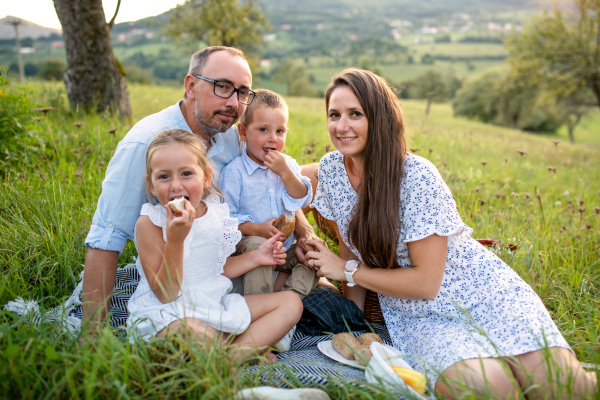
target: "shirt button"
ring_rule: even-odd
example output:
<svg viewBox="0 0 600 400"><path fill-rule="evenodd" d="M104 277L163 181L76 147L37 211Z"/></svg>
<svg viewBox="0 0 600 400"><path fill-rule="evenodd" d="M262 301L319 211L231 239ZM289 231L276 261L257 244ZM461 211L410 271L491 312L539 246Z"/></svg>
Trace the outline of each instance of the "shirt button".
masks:
<svg viewBox="0 0 600 400"><path fill-rule="evenodd" d="M273 189L268 190L272 193L273 191Z"/></svg>
<svg viewBox="0 0 600 400"><path fill-rule="evenodd" d="M108 227L112 228L113 226L113 224L109 224Z"/></svg>

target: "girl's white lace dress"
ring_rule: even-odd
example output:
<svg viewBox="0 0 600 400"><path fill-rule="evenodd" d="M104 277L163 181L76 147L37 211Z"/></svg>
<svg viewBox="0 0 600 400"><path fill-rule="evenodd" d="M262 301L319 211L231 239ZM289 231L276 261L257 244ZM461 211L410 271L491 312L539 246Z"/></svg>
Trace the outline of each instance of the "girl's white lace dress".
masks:
<svg viewBox="0 0 600 400"><path fill-rule="evenodd" d="M128 303L129 317L126 324L131 334L140 336L146 339L150 338L174 321L184 318L195 318L219 331L241 333L247 329L251 320L250 311L244 298L236 293L232 293L232 283L230 279L222 275L224 265L228 256L233 253L241 237L236 218L230 218L228 206L215 195L209 195L204 201L207 206L207 211L205 215L195 220L190 232L184 242L183 276L180 293L175 301L163 304L152 291L146 279L139 256L136 265L141 277L138 287ZM141 215L147 215L155 225L163 229L163 237L166 242L166 223L167 213L163 206L146 203L142 206Z"/></svg>
<svg viewBox="0 0 600 400"><path fill-rule="evenodd" d="M400 238L397 248L397 259L401 268L412 267L407 244L434 234L448 237L448 250L443 280L437 297L433 300L406 300L378 294L383 315L394 346L403 353L404 359L415 368L428 376L431 386L435 385L438 375L453 364L464 359L518 355L540 349L545 346L570 348L552 320L542 301L525 281L496 255L471 238L472 230L461 219L449 189L432 163L421 157L409 154L404 163L404 174L400 190ZM312 207L316 208L324 217L337 223L342 239L360 260L359 252L348 242L348 228L358 196L350 184L341 154L337 151L324 155L319 166L319 182Z"/></svg>

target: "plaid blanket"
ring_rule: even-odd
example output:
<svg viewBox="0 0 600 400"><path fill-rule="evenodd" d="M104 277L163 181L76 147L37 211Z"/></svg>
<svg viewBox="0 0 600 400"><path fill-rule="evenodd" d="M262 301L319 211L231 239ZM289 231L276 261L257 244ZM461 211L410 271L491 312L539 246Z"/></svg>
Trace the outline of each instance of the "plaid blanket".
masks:
<svg viewBox="0 0 600 400"><path fill-rule="evenodd" d="M279 363L268 365L247 367L247 371L260 373L263 380L274 385L284 387L325 385L331 379L349 382L366 382L364 370L339 363L325 356L318 350L317 345L320 341L331 340L334 332L328 335L315 335L316 330L303 329L297 329L293 338L290 351L278 354ZM77 335L81 329L82 309L81 303L82 275L80 275L80 282L70 297L66 302L42 315L39 311L39 305L34 301L26 301L20 298L6 304L4 309L23 315L29 315L34 322L38 322L43 319L56 322L62 326L65 333ZM134 264L130 264L118 269L116 282L111 303L111 308L109 318L111 324L116 330L123 331L128 317L127 306L130 297L136 289L139 279L139 275ZM391 344L387 330L384 325L372 325L373 330L381 336L385 343ZM318 317L329 323L339 325L339 317L332 313ZM355 312L348 308L339 315ZM306 334L307 330L311 333Z"/></svg>

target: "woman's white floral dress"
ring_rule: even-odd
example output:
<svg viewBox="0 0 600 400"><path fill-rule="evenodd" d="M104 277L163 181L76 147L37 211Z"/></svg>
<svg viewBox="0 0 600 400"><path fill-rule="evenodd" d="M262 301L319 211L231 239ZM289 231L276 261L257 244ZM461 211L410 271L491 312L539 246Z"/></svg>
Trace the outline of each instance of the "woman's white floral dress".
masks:
<svg viewBox="0 0 600 400"><path fill-rule="evenodd" d="M394 347L402 352L406 360L416 369L427 374L431 386L435 385L439 373L459 361L465 359L524 354L547 346L570 348L558 330L540 299L529 286L505 263L471 237L472 229L462 222L449 189L432 163L421 157L411 154L406 159L401 187L400 222L400 241L397 247L398 262L402 268L411 267L407 243L435 234L448 237L448 250L444 276L439 293L434 300L405 300L378 294L382 310ZM324 155L319 166L319 181L313 206L325 217L337 223L343 241L360 260L359 252L347 241L347 230L358 196L351 186L345 169L342 155L337 151Z"/></svg>
<svg viewBox="0 0 600 400"><path fill-rule="evenodd" d="M239 294L231 292L233 286L231 280L223 275L223 268L228 256L234 252L237 244L241 238L241 233L238 229L237 219L230 217L228 205L221 202L219 197L213 194L203 200L208 207L205 215L194 220L193 226L184 241L183 276L179 296L174 302L162 303L151 289L138 256L136 267L141 277L137 288L128 304L129 317L127 321L127 326L133 336L140 336L147 340L172 322L185 318L195 318L219 331L241 333L246 330L251 321L250 311L244 298ZM163 206L146 203L142 206L141 215L148 215L153 224L162 228L165 242L167 213Z"/></svg>

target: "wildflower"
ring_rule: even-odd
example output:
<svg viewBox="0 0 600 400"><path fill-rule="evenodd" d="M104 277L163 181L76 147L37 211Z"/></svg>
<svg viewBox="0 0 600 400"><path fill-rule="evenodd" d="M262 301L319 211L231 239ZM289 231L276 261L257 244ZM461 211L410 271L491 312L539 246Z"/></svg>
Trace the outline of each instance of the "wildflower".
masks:
<svg viewBox="0 0 600 400"><path fill-rule="evenodd" d="M520 154L521 157L525 155L526 154L528 153L524 150L517 150L516 152Z"/></svg>
<svg viewBox="0 0 600 400"><path fill-rule="evenodd" d="M485 167L487 163L488 162L482 161L481 164L484 168Z"/></svg>
<svg viewBox="0 0 600 400"><path fill-rule="evenodd" d="M55 110L55 108L53 107L44 107L42 108L36 108L35 111L41 112L45 115L50 111Z"/></svg>
<svg viewBox="0 0 600 400"><path fill-rule="evenodd" d="M84 124L81 122L75 122L77 123L73 123L72 125L77 127L78 128L82 128L80 127Z"/></svg>
<svg viewBox="0 0 600 400"><path fill-rule="evenodd" d="M584 201L583 199L579 199L578 202L579 205L582 206L583 206L585 202Z"/></svg>
<svg viewBox="0 0 600 400"><path fill-rule="evenodd" d="M552 140L552 142L555 146L555 149L557 149L558 144L562 141L558 140Z"/></svg>
<svg viewBox="0 0 600 400"><path fill-rule="evenodd" d="M486 204L487 203L483 200L480 200L479 204L482 206Z"/></svg>
<svg viewBox="0 0 600 400"><path fill-rule="evenodd" d="M561 201L556 201L555 204L555 206L560 207L562 205Z"/></svg>
<svg viewBox="0 0 600 400"><path fill-rule="evenodd" d="M326 144L325 147L325 151L327 152L331 152L331 146L330 144Z"/></svg>
<svg viewBox="0 0 600 400"><path fill-rule="evenodd" d="M526 193L523 194L526 199L529 199L531 196L531 194L526 192Z"/></svg>
<svg viewBox="0 0 600 400"><path fill-rule="evenodd" d="M410 151L412 153L416 153L421 150L418 148L411 148Z"/></svg>
<svg viewBox="0 0 600 400"><path fill-rule="evenodd" d="M518 194L520 193L512 192L511 195L513 198L519 198L520 195Z"/></svg>
<svg viewBox="0 0 600 400"><path fill-rule="evenodd" d="M570 194L569 191L565 191L564 194L566 196L568 196Z"/></svg>
<svg viewBox="0 0 600 400"><path fill-rule="evenodd" d="M599 207L595 207L594 210L596 214L600 214L600 209Z"/></svg>
<svg viewBox="0 0 600 400"><path fill-rule="evenodd" d="M554 172L552 173L556 174L556 167L552 166L547 166L546 169L550 172Z"/></svg>
<svg viewBox="0 0 600 400"><path fill-rule="evenodd" d="M114 128L108 131L106 132L113 135L116 133L116 132L118 128Z"/></svg>

